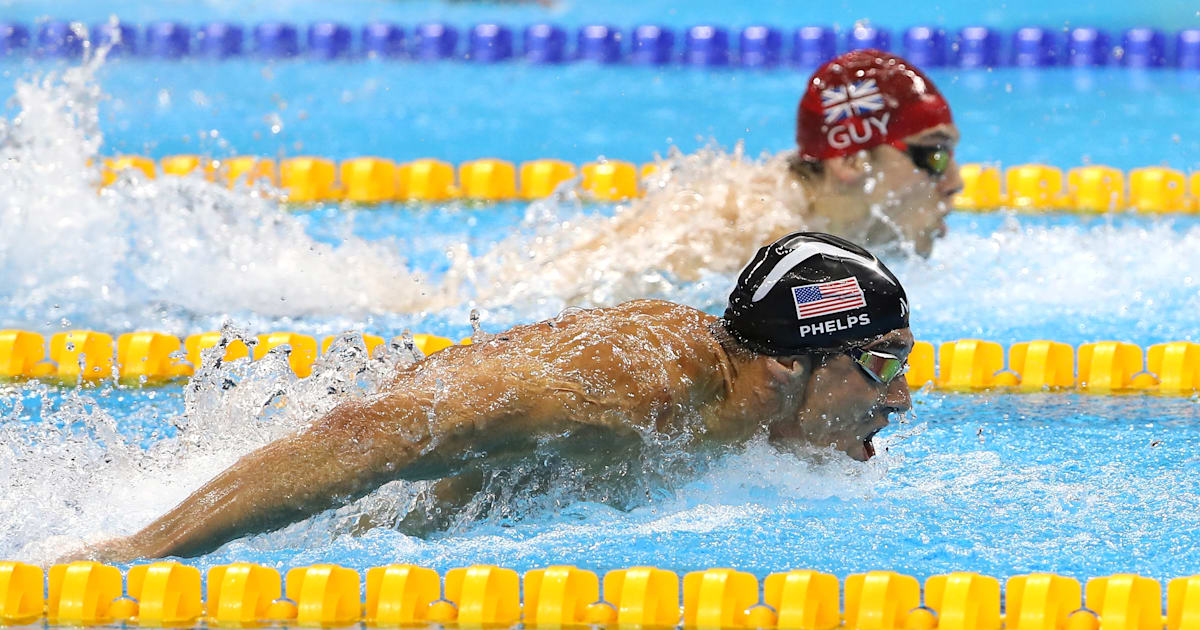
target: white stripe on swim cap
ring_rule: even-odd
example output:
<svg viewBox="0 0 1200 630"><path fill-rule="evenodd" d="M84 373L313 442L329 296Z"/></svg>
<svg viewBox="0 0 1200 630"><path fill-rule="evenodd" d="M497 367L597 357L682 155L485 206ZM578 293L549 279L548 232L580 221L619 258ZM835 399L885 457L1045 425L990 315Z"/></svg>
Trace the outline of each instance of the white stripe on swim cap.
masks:
<svg viewBox="0 0 1200 630"><path fill-rule="evenodd" d="M764 298L782 278L792 268L814 256L821 254L827 254L839 257L852 259L875 268L880 271L880 275L892 283L891 278L883 272L877 259L869 258L837 246L822 242L806 242L794 249L783 257L770 271L752 296L752 302L756 302Z"/></svg>

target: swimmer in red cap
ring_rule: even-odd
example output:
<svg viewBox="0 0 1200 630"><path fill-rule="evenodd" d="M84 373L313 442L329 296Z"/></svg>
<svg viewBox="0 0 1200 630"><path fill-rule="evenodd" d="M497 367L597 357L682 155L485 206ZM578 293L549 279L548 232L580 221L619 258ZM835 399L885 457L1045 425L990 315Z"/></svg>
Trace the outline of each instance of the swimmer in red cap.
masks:
<svg viewBox="0 0 1200 630"><path fill-rule="evenodd" d="M465 271L455 268L448 274L511 298L512 276L536 278L539 290L574 303L602 303L662 292L661 281L696 282L707 272L733 273L757 247L798 229L828 232L875 249L900 249L928 257L935 239L944 233L952 195L963 186L953 154L959 136L946 101L926 76L899 57L873 49L848 52L825 64L810 78L798 109L796 135L799 149L750 161L737 151L731 154L708 149L663 160L646 180L644 195L619 208L614 216L589 217L570 224L558 224L548 238L513 237ZM494 270L503 275L481 282ZM484 292L477 297L486 302L494 297Z"/></svg>
<svg viewBox="0 0 1200 630"><path fill-rule="evenodd" d="M622 491L639 492L638 471L672 469L670 453L722 452L759 436L784 451L802 455L840 452L863 462L876 454L873 437L911 403L904 372L912 345L907 297L898 279L873 255L852 243L825 233L795 233L759 250L740 275L722 318L664 300L639 300L603 309L570 309L550 320L514 328L477 344L449 347L397 372L389 386L371 396L345 401L304 429L249 453L139 533L70 556L122 563L138 558L204 554L235 538L277 528L349 502L395 480L439 480L430 493L432 527L449 525L476 494L488 495L483 480L567 471L584 479L588 489L607 478L617 485L587 497L621 506ZM407 516L396 527L421 532Z"/></svg>
<svg viewBox="0 0 1200 630"><path fill-rule="evenodd" d="M798 108L796 137L798 148L792 169L811 191L812 214L831 219L831 231L854 237L864 245L878 245L895 241L910 242L917 253L928 256L935 238L945 233L944 217L949 213L951 197L963 187L953 152L959 136L947 102L929 79L921 71L900 57L871 48L846 53L821 66L810 80Z"/></svg>

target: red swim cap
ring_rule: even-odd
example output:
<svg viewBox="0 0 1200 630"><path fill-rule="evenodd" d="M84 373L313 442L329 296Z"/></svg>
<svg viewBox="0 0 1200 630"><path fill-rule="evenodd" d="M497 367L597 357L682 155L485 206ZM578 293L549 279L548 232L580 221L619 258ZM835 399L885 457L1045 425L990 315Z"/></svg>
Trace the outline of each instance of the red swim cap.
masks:
<svg viewBox="0 0 1200 630"><path fill-rule="evenodd" d="M808 160L823 160L851 154L889 142L893 143L932 127L952 122L949 106L932 82L919 70L900 57L875 49L862 49L846 53L826 63L815 72L799 104L796 137L801 157Z"/></svg>

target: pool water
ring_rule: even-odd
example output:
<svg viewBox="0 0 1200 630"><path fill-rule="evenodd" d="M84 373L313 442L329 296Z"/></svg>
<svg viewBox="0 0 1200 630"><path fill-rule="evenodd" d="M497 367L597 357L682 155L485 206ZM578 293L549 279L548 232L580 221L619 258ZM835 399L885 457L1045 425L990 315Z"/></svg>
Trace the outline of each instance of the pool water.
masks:
<svg viewBox="0 0 1200 630"><path fill-rule="evenodd" d="M598 570L648 564L683 571L731 565L762 575L801 566L843 575L884 567L922 577L965 569L999 577L1044 570L1081 578L1127 571L1162 579L1188 573L1200 559L1188 539L1197 514L1197 399L1136 396L1099 397L1073 394L957 394L917 393L912 417L883 433L878 457L865 465L827 454L815 463L779 453L762 442L713 459L688 462L690 473L669 486L646 484L646 499L628 513L573 495L576 479L564 474L551 495L506 495L506 505L479 521L457 522L449 530L424 540L384 527L353 533L362 515L383 521L412 502L414 488L395 483L349 506L275 532L242 539L188 563L206 567L240 560L283 568L327 561L361 569L392 562L410 562L442 570L471 563L492 563L521 570L562 563ZM245 451L296 424L302 411L263 409L262 402L281 390L291 397L299 386L278 374L251 378L246 392L212 394L188 404L180 388L6 394L4 443L25 452L9 466L25 469L27 477L9 477L7 557L36 558L94 532L114 533L148 521ZM62 486L62 478L87 479L83 488ZM184 409L190 417L182 430L172 426ZM15 427L16 412L32 416Z"/></svg>
<svg viewBox="0 0 1200 630"><path fill-rule="evenodd" d="M336 160L373 154L401 161L430 157L456 162L494 156L516 162L552 157L582 164L602 156L642 163L676 146L688 153L711 143L730 148L741 142L750 156L793 148L796 104L811 68L762 71L590 66L539 66L516 62L488 66L457 62L426 63L357 61L324 63L301 60L270 63L243 60L171 62L120 58L99 71L106 96L100 107L105 154L141 154L159 157L185 152L223 157L242 153L268 156L317 155ZM1101 163L1123 169L1162 164L1184 170L1200 168L1200 141L1177 116L1200 97L1200 72L1179 70L1003 68L977 71L934 69L928 73L950 102L963 137L958 159L1007 165L1035 162L1067 167ZM14 80L53 63L0 63L0 98L8 100Z"/></svg>
<svg viewBox="0 0 1200 630"><path fill-rule="evenodd" d="M196 178L123 181L97 195L85 163L103 154L133 152L159 157L174 153L352 156L592 160L601 155L641 162L676 145L701 165L725 164L742 141L748 159L789 149L794 105L805 74L573 67L228 62L219 64L123 61L39 79L51 66L7 64L0 95L13 98L0 128L0 325L43 333L83 327L115 333L146 328L181 335L232 326L243 335L285 329L322 336L355 329L390 337L408 330L458 338L471 334L470 313L476 308L487 332L551 316L572 303L609 303L643 295L610 278L581 275L573 299L541 289L523 266L490 270L489 281L521 287L496 300L481 286L448 286L454 269L481 269L494 247L516 252L531 239L597 232L619 207L583 204L571 195L531 204L281 208L270 199L222 189ZM914 412L881 434L878 458L863 464L821 452L800 460L757 441L730 452L693 454L665 451L606 482L608 491L636 497L628 511L595 502L575 470L526 462L494 478L488 498L444 532L420 539L388 527L356 528L363 516L386 523L404 514L424 485L394 482L357 502L275 532L244 538L191 562L203 568L236 560L286 567L329 561L360 569L399 560L441 569L488 562L521 570L558 563L602 570L645 564L683 571L726 565L760 574L800 567L844 574L881 567L924 577L963 569L1000 577L1041 570L1083 578L1126 571L1162 579L1195 573L1200 553L1191 542L1200 510L1200 397L917 392ZM0 558L45 562L70 547L139 529L242 455L378 384L389 368L338 354L320 363L313 378L297 381L278 355L204 370L188 383L156 388L0 385ZM910 294L915 336L933 343L972 336L995 341L1196 341L1200 312L1200 216L955 214L929 260L894 254L887 260ZM1200 147L1189 116L1200 83L1187 73L1114 70L934 74L963 130L962 160L1196 168ZM732 272L710 270L691 282L659 277L653 294L719 313L735 279ZM163 5L196 22L231 9L213 2ZM1055 19L1054 8L1014 7L1005 25ZM739 10L700 3L729 24L747 19ZM315 3L296 3L291 20L320 18ZM418 16L441 7L432 3L397 3ZM140 21L163 9L136 3L130 11ZM523 6L504 14L517 23L538 10ZM568 9L564 21L592 19L583 6ZM397 9L360 1L363 16ZM1108 19L1133 21L1128 8L1112 8ZM965 24L970 17L950 8L946 23ZM542 491L525 491L519 480L540 479ZM620 21L638 21L654 11L642 7ZM268 1L240 20L279 8Z"/></svg>

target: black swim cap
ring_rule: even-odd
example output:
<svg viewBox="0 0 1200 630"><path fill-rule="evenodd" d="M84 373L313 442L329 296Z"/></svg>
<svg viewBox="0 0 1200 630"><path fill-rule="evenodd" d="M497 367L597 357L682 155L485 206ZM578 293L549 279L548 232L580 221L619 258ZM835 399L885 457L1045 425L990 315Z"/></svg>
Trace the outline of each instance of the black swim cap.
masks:
<svg viewBox="0 0 1200 630"><path fill-rule="evenodd" d="M874 256L859 246L829 234L802 232L791 234L759 250L752 261L744 268L730 297L722 324L738 341L759 353L776 356L803 354L816 350L833 349L907 327L909 310L905 293L897 278Z"/></svg>

